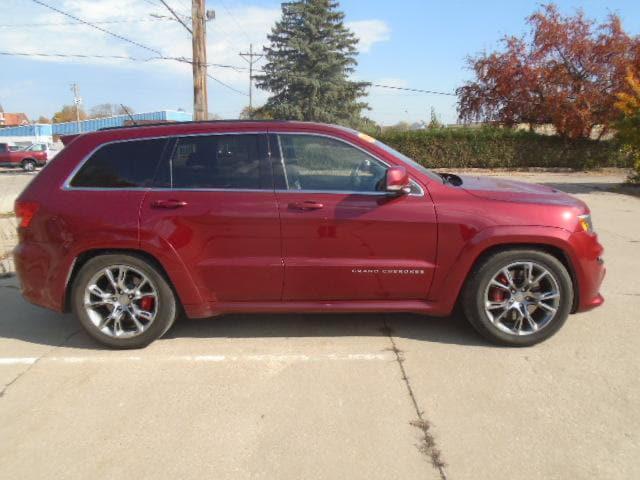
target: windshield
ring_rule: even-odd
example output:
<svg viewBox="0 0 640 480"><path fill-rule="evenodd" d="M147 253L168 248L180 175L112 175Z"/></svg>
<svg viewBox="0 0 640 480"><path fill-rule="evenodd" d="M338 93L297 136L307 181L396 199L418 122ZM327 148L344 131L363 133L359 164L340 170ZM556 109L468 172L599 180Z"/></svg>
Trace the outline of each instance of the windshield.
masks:
<svg viewBox="0 0 640 480"><path fill-rule="evenodd" d="M401 160L422 173L423 173L433 180L441 181L441 178L434 172L420 164L412 159L380 141L376 139L375 145Z"/></svg>
<svg viewBox="0 0 640 480"><path fill-rule="evenodd" d="M426 175L430 178L437 181L442 182L442 178L437 174L412 159L380 141L368 135L348 127L335 126L343 130L347 131L360 137L366 137L371 140L374 144L388 153L398 158L417 170Z"/></svg>
<svg viewBox="0 0 640 480"><path fill-rule="evenodd" d="M46 146L42 144L35 144L26 148L25 150L30 151L44 151L46 150Z"/></svg>

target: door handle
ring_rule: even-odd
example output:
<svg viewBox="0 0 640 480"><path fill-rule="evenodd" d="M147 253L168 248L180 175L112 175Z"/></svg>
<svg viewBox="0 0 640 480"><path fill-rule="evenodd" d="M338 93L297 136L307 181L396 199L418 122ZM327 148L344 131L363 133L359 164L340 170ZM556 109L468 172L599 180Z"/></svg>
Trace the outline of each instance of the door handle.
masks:
<svg viewBox="0 0 640 480"><path fill-rule="evenodd" d="M306 211L322 209L325 206L321 203L313 201L306 201L302 202L297 202L289 203L289 208L299 210Z"/></svg>
<svg viewBox="0 0 640 480"><path fill-rule="evenodd" d="M153 202L151 206L154 208L171 209L175 209L187 206L189 204L185 201L182 201L174 199L167 200L158 200Z"/></svg>

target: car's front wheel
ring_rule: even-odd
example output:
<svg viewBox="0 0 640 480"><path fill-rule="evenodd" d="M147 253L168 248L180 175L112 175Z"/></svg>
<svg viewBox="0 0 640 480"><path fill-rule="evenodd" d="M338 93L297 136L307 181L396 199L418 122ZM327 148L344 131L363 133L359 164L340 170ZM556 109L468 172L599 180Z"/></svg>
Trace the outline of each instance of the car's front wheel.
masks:
<svg viewBox="0 0 640 480"><path fill-rule="evenodd" d="M176 318L177 308L175 296L167 281L157 268L142 258L131 255L109 254L93 258L83 265L76 277L72 289L72 306L74 313L88 334L105 345L116 348L139 348L144 347L164 334L171 326Z"/></svg>
<svg viewBox="0 0 640 480"><path fill-rule="evenodd" d="M544 251L528 250L508 250L496 253L486 258L477 265L467 283L463 296L463 308L470 323L486 338L495 343L511 346L529 346L548 339L561 328L570 312L573 301L573 289L570 276L565 266L555 257Z"/></svg>

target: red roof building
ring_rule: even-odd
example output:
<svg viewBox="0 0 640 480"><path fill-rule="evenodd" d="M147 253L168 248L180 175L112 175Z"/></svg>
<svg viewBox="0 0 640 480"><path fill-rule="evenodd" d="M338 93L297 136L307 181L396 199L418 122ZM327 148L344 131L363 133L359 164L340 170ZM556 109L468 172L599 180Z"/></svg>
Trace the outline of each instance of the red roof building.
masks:
<svg viewBox="0 0 640 480"><path fill-rule="evenodd" d="M6 113L0 110L0 127L20 126L24 125L28 125L30 122L26 114L24 113Z"/></svg>

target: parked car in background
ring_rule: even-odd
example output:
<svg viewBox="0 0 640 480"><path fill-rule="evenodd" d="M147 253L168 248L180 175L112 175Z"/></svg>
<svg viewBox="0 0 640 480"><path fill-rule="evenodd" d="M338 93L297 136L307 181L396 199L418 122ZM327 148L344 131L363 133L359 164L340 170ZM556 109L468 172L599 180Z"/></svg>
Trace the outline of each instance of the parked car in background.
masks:
<svg viewBox="0 0 640 480"><path fill-rule="evenodd" d="M55 145L47 143L35 143L24 148L24 151L41 152L46 152L48 160L52 160L59 151L59 150Z"/></svg>
<svg viewBox="0 0 640 480"><path fill-rule="evenodd" d="M21 150L22 148L14 143L8 142L0 142L0 152Z"/></svg>
<svg viewBox="0 0 640 480"><path fill-rule="evenodd" d="M32 172L38 167L44 166L47 161L54 157L56 152L53 151L47 143L37 143L22 149L11 144L5 143L0 143L0 166L11 167L19 167L28 172Z"/></svg>
<svg viewBox="0 0 640 480"><path fill-rule="evenodd" d="M532 345L550 337L561 328L570 313L588 310L604 303L599 290L605 271L602 252L586 203L549 187L519 182L435 173L367 135L343 127L299 122L219 121L110 129L67 138L67 146L16 200L19 240L14 256L23 295L33 303L62 312L72 310L88 333L106 345L122 348L143 347L166 332L181 312L194 319L235 312L410 312L446 317L459 303L473 327L493 342L516 346Z"/></svg>

